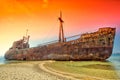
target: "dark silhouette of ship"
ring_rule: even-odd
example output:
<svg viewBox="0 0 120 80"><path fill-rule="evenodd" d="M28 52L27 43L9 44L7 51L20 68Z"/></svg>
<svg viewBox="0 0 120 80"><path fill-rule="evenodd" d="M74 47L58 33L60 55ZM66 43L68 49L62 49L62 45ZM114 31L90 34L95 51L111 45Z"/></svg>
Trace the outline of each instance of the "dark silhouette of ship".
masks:
<svg viewBox="0 0 120 80"><path fill-rule="evenodd" d="M59 34L59 40L54 41L39 45L40 46L29 48L29 38L31 37L26 34L26 36L23 36L23 39L14 42L12 47L5 53L5 58L9 60L105 60L111 56L113 48L114 40L116 29L116 28L107 27L101 28L99 28L99 30L95 32L82 34L81 35L77 35L66 38L64 38L63 23L64 21L62 19L62 14L60 11L60 17L58 18L60 23ZM74 38L74 37L79 37L75 39Z"/></svg>

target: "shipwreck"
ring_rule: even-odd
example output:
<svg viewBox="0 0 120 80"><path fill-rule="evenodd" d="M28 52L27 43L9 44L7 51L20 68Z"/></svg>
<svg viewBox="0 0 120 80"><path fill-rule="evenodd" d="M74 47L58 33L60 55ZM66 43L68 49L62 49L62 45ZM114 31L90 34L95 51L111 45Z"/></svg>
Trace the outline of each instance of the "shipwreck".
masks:
<svg viewBox="0 0 120 80"><path fill-rule="evenodd" d="M15 41L12 46L5 54L5 58L8 60L105 60L111 56L113 48L115 35L116 29L117 28L107 27L100 28L96 31L91 33L86 33L79 35L72 36L67 38L64 37L63 24L64 21L62 19L62 13L60 13L60 17L58 18L60 23L59 32L59 39L55 41L54 41L39 45L40 46L32 47L30 49L29 44L29 40L30 36L28 35L22 37L24 38L18 41ZM77 37L75 36L80 36L76 39L70 40L68 40L68 38Z"/></svg>

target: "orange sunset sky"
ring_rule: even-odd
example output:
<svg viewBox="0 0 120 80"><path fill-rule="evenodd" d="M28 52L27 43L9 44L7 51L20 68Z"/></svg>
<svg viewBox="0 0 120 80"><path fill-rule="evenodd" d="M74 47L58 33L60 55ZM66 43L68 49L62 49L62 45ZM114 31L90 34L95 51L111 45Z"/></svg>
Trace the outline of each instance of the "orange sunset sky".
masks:
<svg viewBox="0 0 120 80"><path fill-rule="evenodd" d="M27 29L29 30L28 34L31 36L30 39L30 43L31 47L36 46L39 44L49 41L58 39L59 23L58 19L60 10L62 11L63 15L64 24L64 28L65 36L70 36L82 33L89 32L93 32L97 30L98 28L103 27L115 27L117 28L117 32L115 41L114 52L120 52L120 6L120 0L0 0L0 55L2 55L3 56L6 51L12 46L13 41L15 41L21 39L23 35L25 35Z"/></svg>

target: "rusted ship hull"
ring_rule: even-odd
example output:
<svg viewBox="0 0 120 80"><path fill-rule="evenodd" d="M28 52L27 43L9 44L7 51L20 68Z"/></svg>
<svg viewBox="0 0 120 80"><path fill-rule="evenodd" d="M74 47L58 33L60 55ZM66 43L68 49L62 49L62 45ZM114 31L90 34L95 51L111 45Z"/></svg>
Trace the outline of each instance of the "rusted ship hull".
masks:
<svg viewBox="0 0 120 80"><path fill-rule="evenodd" d="M98 31L91 33L82 34L78 39L62 42L57 42L50 44L48 44L31 48L26 47L24 43L24 45L15 45L13 44L12 48L9 49L5 54L5 58L9 60L105 60L111 56L113 48L115 33L116 28L112 28L108 27L109 28L100 28ZM27 45L28 47L28 42Z"/></svg>
<svg viewBox="0 0 120 80"><path fill-rule="evenodd" d="M18 51L19 50L10 50L6 53L5 58L9 60L104 60L110 57L112 53L112 47L98 47L84 48L80 48L77 46L67 47L66 46L63 46L59 47L53 47L53 49L49 49L51 50L44 48L42 49L38 47L39 48L32 48L26 49L22 49ZM77 47L79 48L77 49L76 47Z"/></svg>

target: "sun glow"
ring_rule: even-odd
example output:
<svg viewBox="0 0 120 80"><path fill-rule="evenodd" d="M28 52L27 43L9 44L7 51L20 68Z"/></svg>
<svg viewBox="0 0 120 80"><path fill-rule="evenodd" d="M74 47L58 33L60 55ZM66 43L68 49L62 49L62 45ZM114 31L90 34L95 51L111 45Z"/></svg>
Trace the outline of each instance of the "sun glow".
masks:
<svg viewBox="0 0 120 80"><path fill-rule="evenodd" d="M43 8L47 8L48 6L48 0L43 0L43 5L42 6Z"/></svg>
<svg viewBox="0 0 120 80"><path fill-rule="evenodd" d="M115 0L115 1L109 0L111 1L103 0L96 0L98 1L92 0L69 0L71 1L65 0L20 0L1 0L0 3L0 7L1 11L0 16L0 55L4 55L5 51L9 49L11 46L13 41L19 40L24 34L25 36L25 30L28 29L29 29L30 38L31 46L35 44L39 44L49 40L51 41L51 39L58 39L59 24L58 19L59 13L61 9L63 13L64 27L65 36L69 36L79 34L85 32L89 32L97 30L99 27L103 27L108 26L116 27L118 30L117 34L120 30L120 26L119 28L120 22L119 24L120 20L120 1ZM118 53L120 49L120 45L119 48L117 48ZM120 41L117 41L116 44Z"/></svg>

